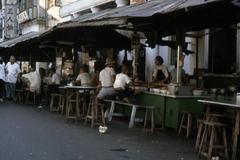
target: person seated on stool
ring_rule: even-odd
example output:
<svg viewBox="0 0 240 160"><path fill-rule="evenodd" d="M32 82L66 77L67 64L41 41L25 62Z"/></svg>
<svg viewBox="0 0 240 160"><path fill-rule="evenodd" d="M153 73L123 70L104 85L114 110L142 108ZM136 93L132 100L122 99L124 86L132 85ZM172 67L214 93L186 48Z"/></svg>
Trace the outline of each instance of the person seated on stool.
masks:
<svg viewBox="0 0 240 160"><path fill-rule="evenodd" d="M134 94L132 90L128 88L128 85L132 83L132 82L130 78L127 74L128 74L128 67L125 65L123 65L121 71L122 69L122 72L116 75L116 79L115 80L114 85L113 85L118 97L119 97L119 99L124 101L128 103L130 103L129 97Z"/></svg>
<svg viewBox="0 0 240 160"><path fill-rule="evenodd" d="M88 66L86 65L82 65L80 68L80 72L76 79L76 82L75 80L74 84L84 86L90 86L91 84L91 80L90 76L88 72Z"/></svg>

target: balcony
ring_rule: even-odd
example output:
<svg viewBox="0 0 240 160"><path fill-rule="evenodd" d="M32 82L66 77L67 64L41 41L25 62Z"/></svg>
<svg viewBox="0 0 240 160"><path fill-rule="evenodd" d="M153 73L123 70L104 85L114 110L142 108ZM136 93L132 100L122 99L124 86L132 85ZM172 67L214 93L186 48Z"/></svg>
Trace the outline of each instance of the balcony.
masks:
<svg viewBox="0 0 240 160"><path fill-rule="evenodd" d="M91 7L95 7L110 3L116 1L114 0L78 0L73 2L69 4L67 4L65 5L60 8L60 15L61 17L65 17L76 14L77 13L84 12L88 10L90 10Z"/></svg>

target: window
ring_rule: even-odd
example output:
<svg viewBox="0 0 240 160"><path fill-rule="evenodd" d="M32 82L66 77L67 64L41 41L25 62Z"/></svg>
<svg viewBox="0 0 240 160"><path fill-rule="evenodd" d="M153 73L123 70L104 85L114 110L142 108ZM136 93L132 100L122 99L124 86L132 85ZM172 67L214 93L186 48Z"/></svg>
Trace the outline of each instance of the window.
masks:
<svg viewBox="0 0 240 160"><path fill-rule="evenodd" d="M19 9L20 13L23 11L33 7L34 0L19 0Z"/></svg>

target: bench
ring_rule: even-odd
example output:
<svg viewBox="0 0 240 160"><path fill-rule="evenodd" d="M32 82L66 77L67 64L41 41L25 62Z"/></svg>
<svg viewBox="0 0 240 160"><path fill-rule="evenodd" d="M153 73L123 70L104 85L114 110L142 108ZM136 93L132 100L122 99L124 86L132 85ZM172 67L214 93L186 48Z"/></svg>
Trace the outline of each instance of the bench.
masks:
<svg viewBox="0 0 240 160"><path fill-rule="evenodd" d="M133 128L134 124L135 117L137 109L142 108L146 109L146 112L144 124L144 129L146 129L147 118L148 114L147 114L150 109L152 111L151 118L151 132L153 132L155 127L155 121L154 123L155 119L154 112L155 110L160 108L161 107L152 106L148 106L137 104L129 103L123 102L125 101L113 100L105 99L102 101L106 102L111 103L111 105L108 117L108 121L111 121L112 119L113 114L115 109L115 105L117 104L125 106L130 107L132 108L131 115L129 123L129 128Z"/></svg>

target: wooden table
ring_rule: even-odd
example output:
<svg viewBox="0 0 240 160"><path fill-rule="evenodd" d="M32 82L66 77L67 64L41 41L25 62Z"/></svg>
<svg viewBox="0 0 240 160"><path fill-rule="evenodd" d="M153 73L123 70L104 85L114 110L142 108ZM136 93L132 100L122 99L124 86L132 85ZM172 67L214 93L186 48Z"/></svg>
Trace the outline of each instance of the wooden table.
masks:
<svg viewBox="0 0 240 160"><path fill-rule="evenodd" d="M239 133L240 127L240 101L236 101L238 100L234 97L227 97L223 98L215 98L204 100L199 99L198 102L200 102L206 104L207 104L207 111L211 110L208 108L212 105L216 105L224 107L229 107L235 110L236 111L235 120L235 124L232 137L233 138L232 147L233 152L232 153L232 160L236 160L237 150L237 145Z"/></svg>

